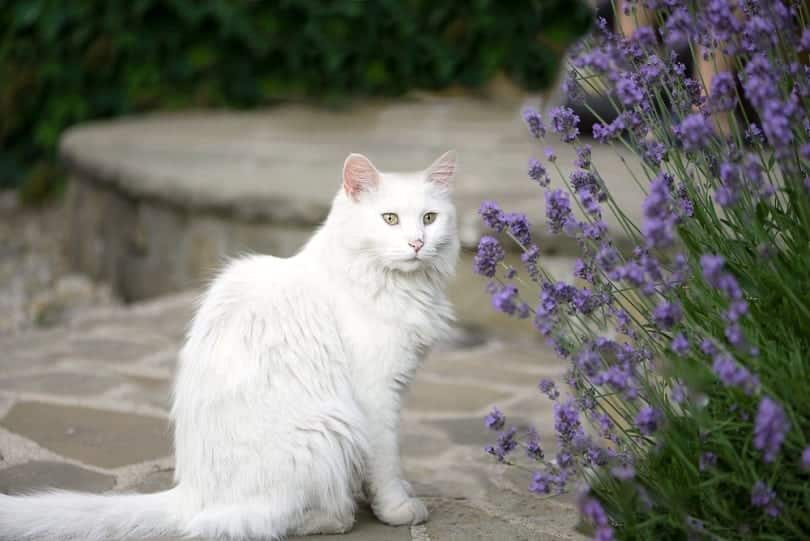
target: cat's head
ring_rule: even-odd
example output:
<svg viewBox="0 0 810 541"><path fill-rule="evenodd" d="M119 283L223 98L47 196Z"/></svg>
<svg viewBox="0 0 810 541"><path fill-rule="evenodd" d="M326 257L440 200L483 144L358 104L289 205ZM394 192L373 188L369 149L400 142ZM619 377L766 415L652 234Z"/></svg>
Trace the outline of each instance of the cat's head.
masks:
<svg viewBox="0 0 810 541"><path fill-rule="evenodd" d="M343 185L338 197L342 222L351 229L350 238L346 240L351 250L385 268L409 273L422 269L435 269L444 274L452 273L459 248L455 208L450 197L457 164L455 151L448 151L425 170L406 173L389 173L379 171L368 158L360 154L351 154L346 158L343 169Z"/></svg>

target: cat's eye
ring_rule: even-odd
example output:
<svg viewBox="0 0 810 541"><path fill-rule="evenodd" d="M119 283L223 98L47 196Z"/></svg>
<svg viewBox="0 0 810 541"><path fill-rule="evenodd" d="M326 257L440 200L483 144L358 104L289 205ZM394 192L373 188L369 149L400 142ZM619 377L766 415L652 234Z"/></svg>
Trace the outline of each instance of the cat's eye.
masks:
<svg viewBox="0 0 810 541"><path fill-rule="evenodd" d="M399 223L399 219L397 214L393 213L383 213L382 216L383 220L389 225L396 225Z"/></svg>
<svg viewBox="0 0 810 541"><path fill-rule="evenodd" d="M429 212L424 214L422 219L423 223L423 224L428 225L432 224L435 220L437 216L437 212Z"/></svg>

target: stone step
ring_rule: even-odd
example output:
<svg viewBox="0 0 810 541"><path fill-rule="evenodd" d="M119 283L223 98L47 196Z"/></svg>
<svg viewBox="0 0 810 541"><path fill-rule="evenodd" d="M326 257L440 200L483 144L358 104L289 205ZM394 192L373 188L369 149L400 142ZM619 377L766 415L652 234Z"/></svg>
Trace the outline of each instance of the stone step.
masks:
<svg viewBox="0 0 810 541"><path fill-rule="evenodd" d="M367 154L382 171L423 169L448 148L458 149L460 164L456 193L462 242L473 248L484 230L476 211L483 199L496 199L505 209L527 213L544 253L571 252L572 243L546 232L542 190L526 176L528 157L543 159L544 146L529 136L521 118L522 103L488 102L460 97L388 102L372 101L338 111L291 105L255 112L200 112L155 115L84 124L67 131L61 142L61 155L70 172L68 253L75 268L109 282L129 301L194 287L228 256L250 250L286 256L297 250L326 215L339 185L343 160L351 151ZM618 154L595 145L594 158L617 200L637 219L642 196ZM566 176L573 169L573 150L549 134L559 158L557 162Z"/></svg>

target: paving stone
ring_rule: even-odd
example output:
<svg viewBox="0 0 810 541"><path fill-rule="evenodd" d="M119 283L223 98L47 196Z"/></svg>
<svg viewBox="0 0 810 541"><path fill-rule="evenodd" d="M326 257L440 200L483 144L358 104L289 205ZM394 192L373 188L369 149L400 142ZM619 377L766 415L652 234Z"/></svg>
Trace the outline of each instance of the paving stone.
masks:
<svg viewBox="0 0 810 541"><path fill-rule="evenodd" d="M169 409L171 401L171 382L167 379L136 376L129 376L127 379L128 383L127 387L123 393L123 397L134 402L148 404L156 406L165 410Z"/></svg>
<svg viewBox="0 0 810 541"><path fill-rule="evenodd" d="M62 371L43 374L13 376L0 379L0 388L18 391L24 391L64 395L83 396L101 394L106 390L123 382L122 378L116 376L88 374Z"/></svg>
<svg viewBox="0 0 810 541"><path fill-rule="evenodd" d="M132 491L143 493L153 493L168 490L174 486L174 468L166 470L164 469L149 472L138 482L131 487Z"/></svg>
<svg viewBox="0 0 810 541"><path fill-rule="evenodd" d="M72 339L70 353L71 357L87 360L116 363L128 363L137 361L146 356L160 350L161 344L135 342L124 339L109 337L80 337Z"/></svg>
<svg viewBox="0 0 810 541"><path fill-rule="evenodd" d="M427 530L431 540L440 541L490 541L497 540L522 541L537 540L536 533L527 528L523 528L491 515L461 500L453 499L435 499L428 502L431 513L431 519L426 523ZM553 537L544 538L552 541Z"/></svg>
<svg viewBox="0 0 810 541"><path fill-rule="evenodd" d="M497 506L498 512L522 519L530 528L538 528L555 535L560 539L578 539L582 540L586 538L575 531L578 521L578 515L575 510L575 497L573 493L551 498L539 497L532 495L527 496L527 492L515 492L511 490L502 488L497 493ZM529 484L524 473L524 481L521 486L525 487Z"/></svg>
<svg viewBox="0 0 810 541"><path fill-rule="evenodd" d="M466 445L483 446L492 442L495 437L493 432L486 429L484 425L484 416L478 417L468 417L453 419L434 420L429 422L430 425L441 429L446 432L452 442L462 445ZM507 424L510 426L515 426L521 429L528 428L528 424L522 420L507 417Z"/></svg>
<svg viewBox="0 0 810 541"><path fill-rule="evenodd" d="M426 457L437 456L447 449L447 441L433 435L415 431L401 431L400 436L400 448L402 456L415 457Z"/></svg>
<svg viewBox="0 0 810 541"><path fill-rule="evenodd" d="M12 494L52 488L92 492L102 492L111 489L115 484L116 480L114 476L102 474L70 464L50 461L34 461L17 465L0 471L0 492L7 494Z"/></svg>
<svg viewBox="0 0 810 541"><path fill-rule="evenodd" d="M483 383L496 383L530 387L536 384L539 379L537 375L527 371L523 371L519 368L504 363L509 359L509 353L500 351L470 351L462 355L455 355L451 358L431 358L424 369L430 373L453 378L477 379ZM557 373L558 369L554 368L549 371Z"/></svg>
<svg viewBox="0 0 810 541"><path fill-rule="evenodd" d="M506 397L507 393L481 386L460 384L436 383L417 379L411 386L405 402L406 409L435 412L467 412L479 410L488 406Z"/></svg>
<svg viewBox="0 0 810 541"><path fill-rule="evenodd" d="M15 405L0 423L8 429L35 441L42 446L64 456L104 468L113 468L167 456L172 453L170 432L166 420L146 416L105 411L81 407L45 404L36 402L23 402Z"/></svg>

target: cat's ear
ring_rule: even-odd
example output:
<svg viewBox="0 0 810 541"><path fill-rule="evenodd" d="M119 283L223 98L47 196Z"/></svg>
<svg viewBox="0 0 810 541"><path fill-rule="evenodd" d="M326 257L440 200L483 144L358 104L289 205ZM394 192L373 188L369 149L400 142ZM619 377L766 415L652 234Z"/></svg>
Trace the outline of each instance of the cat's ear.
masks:
<svg viewBox="0 0 810 541"><path fill-rule="evenodd" d="M370 160L362 154L352 153L346 158L343 168L343 187L347 195L351 198L356 201L360 193L369 191L376 188L379 182L379 173Z"/></svg>
<svg viewBox="0 0 810 541"><path fill-rule="evenodd" d="M437 159L427 170L427 180L443 187L448 188L452 186L453 180L457 167L457 155L455 150L449 150Z"/></svg>

